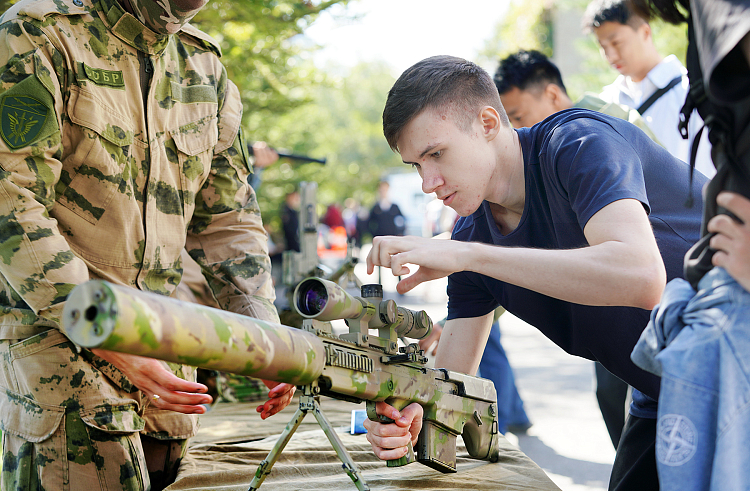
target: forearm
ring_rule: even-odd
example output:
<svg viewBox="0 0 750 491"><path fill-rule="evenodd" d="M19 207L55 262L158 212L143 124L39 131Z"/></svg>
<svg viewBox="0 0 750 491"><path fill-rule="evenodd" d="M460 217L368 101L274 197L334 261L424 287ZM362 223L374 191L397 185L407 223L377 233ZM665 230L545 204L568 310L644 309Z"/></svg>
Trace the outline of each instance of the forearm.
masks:
<svg viewBox="0 0 750 491"><path fill-rule="evenodd" d="M435 360L435 366L471 375L475 375L478 369L492 322L493 311L480 317L454 319L446 321L440 340Z"/></svg>
<svg viewBox="0 0 750 491"><path fill-rule="evenodd" d="M593 246L576 249L558 250L501 247L477 243L466 243L464 255L467 259L466 270L475 272L558 299L583 305L602 306L629 306L651 309L658 300L665 283L664 267L660 256L641 255L638 250L621 243L611 241Z"/></svg>

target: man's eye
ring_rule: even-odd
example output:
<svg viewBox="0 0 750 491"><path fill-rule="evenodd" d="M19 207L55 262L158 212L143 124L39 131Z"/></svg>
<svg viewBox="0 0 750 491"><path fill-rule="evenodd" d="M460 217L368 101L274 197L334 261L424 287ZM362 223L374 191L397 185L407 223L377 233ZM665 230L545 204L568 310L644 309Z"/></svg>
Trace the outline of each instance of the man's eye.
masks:
<svg viewBox="0 0 750 491"><path fill-rule="evenodd" d="M441 150L434 152L430 155L434 158L438 158L442 155L443 151Z"/></svg>
<svg viewBox="0 0 750 491"><path fill-rule="evenodd" d="M418 172L421 169L420 164L414 163L412 163L410 164L412 168L417 170Z"/></svg>

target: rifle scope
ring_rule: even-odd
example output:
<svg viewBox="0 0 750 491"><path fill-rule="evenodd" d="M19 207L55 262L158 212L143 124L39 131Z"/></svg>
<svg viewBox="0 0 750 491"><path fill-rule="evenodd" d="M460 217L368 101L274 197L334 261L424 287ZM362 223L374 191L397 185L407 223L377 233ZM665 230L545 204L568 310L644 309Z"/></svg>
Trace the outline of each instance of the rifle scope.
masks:
<svg viewBox="0 0 750 491"><path fill-rule="evenodd" d="M397 335L414 339L420 339L425 337L432 331L432 321L424 310L416 311L397 306L393 300L382 300L382 296L373 298L369 291L374 286L380 287L380 285L362 285L362 297L354 297L348 293L336 283L318 278L310 277L299 283L294 293L294 305L299 314L304 318L328 321L339 319L358 319L369 311L374 314L369 322L369 328L378 328L388 324L395 330Z"/></svg>

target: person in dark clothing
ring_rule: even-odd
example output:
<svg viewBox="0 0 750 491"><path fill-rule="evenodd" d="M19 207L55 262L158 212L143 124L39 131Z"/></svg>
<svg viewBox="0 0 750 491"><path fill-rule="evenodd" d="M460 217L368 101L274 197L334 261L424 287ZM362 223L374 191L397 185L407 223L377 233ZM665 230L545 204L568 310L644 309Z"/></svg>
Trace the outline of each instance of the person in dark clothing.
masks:
<svg viewBox="0 0 750 491"><path fill-rule="evenodd" d="M368 221L368 230L373 237L382 236L400 236L404 235L405 229L405 219L400 209L396 204L391 202L388 195L390 184L386 181L381 181L378 185L378 200L370 211Z"/></svg>
<svg viewBox="0 0 750 491"><path fill-rule="evenodd" d="M285 246L285 250L300 252L299 219L300 195L298 191L294 191L286 194L285 201L282 205L280 213Z"/></svg>

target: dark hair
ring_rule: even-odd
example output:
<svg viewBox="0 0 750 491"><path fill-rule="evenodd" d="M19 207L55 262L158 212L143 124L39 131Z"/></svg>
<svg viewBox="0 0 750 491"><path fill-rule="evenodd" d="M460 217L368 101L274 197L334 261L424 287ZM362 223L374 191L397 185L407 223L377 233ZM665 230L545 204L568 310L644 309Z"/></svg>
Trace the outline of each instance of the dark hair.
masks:
<svg viewBox="0 0 750 491"><path fill-rule="evenodd" d="M660 18L665 21L672 24L680 24L687 21L690 10L689 0L629 0L630 6L635 13L646 19L651 19L655 17Z"/></svg>
<svg viewBox="0 0 750 491"><path fill-rule="evenodd" d="M497 110L504 125L510 126L508 119L492 79L488 73L476 64L460 58L449 56L435 56L423 60L404 71L389 91L383 114L383 129L386 140L393 151L398 151L397 142L404 127L415 117L427 109L432 109L442 112L451 112L457 126L464 131L468 131L480 108L486 106L491 106Z"/></svg>
<svg viewBox="0 0 750 491"><path fill-rule="evenodd" d="M582 18L582 28L584 32L590 32L592 29L600 27L604 22L613 22L629 26L636 28L647 21L648 17L644 18L636 14L629 4L628 0L594 0L588 6Z"/></svg>
<svg viewBox="0 0 750 491"><path fill-rule="evenodd" d="M493 79L499 93L501 95L515 88L526 90L545 87L550 83L557 85L567 94L559 69L545 54L535 50L521 50L501 60Z"/></svg>

